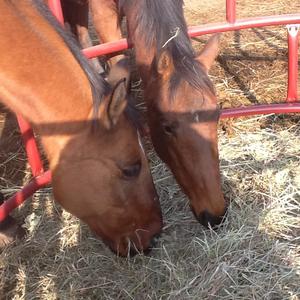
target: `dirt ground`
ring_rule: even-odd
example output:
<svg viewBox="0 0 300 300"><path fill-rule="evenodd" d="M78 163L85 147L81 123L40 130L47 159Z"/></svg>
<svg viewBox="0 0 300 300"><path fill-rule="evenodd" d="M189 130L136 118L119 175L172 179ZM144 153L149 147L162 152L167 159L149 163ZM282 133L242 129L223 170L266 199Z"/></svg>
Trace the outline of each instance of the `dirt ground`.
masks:
<svg viewBox="0 0 300 300"><path fill-rule="evenodd" d="M138 255L130 260L115 257L89 230L85 225L64 211L53 199L50 187L37 192L32 199L14 212L14 216L22 223L28 232L25 238L17 241L3 250L0 255L0 299L189 299L243 299L300 300L300 132L299 115L270 115L221 121L219 128L219 148L223 190L230 203L227 220L222 228L216 231L207 230L197 223L189 209L187 201L168 169L156 156L148 140L145 142L156 187L160 197L164 220L164 231L156 247L149 256ZM223 34L220 54L210 75L215 85L220 106L224 108L261 103L282 102L286 96L287 68L287 35L285 26L244 30ZM0 107L0 192L8 196L31 178L13 116ZM224 21L225 0L185 0L185 13L189 26ZM259 16L286 13L300 13L300 1L279 0L251 1L239 0L237 4L238 17ZM143 102L140 81L132 84L133 93ZM208 37L193 38L195 49L200 49Z"/></svg>

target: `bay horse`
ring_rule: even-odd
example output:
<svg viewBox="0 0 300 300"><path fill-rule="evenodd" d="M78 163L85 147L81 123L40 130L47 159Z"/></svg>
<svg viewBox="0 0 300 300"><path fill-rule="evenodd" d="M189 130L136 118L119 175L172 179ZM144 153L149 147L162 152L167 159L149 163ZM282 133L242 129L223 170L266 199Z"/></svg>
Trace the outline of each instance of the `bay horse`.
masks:
<svg viewBox="0 0 300 300"><path fill-rule="evenodd" d="M190 200L190 205L197 219L205 226L215 226L221 222L226 211L226 206L221 187L217 141L217 122L220 114L213 85L208 76L208 72L218 53L218 35L212 36L200 53L196 55L191 45L183 12L183 0L89 0L94 26L102 43L121 39L120 20L122 16L126 16L129 43L134 46L136 62L144 85L144 97L147 107L147 114L151 137L156 151L162 160L169 166L178 182ZM64 8L73 11L73 15L81 15L71 3L88 2L85 0L63 0ZM123 57L119 56L112 61L111 66Z"/></svg>
<svg viewBox="0 0 300 300"><path fill-rule="evenodd" d="M146 158L139 142L137 131L129 115L126 94L126 85L122 79L116 82L117 74L113 75L114 86L110 85L98 75L83 56L76 42L58 23L42 0L0 0L0 11L2 22L0 29L0 100L14 112L23 115L31 124L40 137L50 165L54 198L68 211L86 223L116 253L121 256L146 250L150 247L154 237L161 232L162 220L160 207Z"/></svg>

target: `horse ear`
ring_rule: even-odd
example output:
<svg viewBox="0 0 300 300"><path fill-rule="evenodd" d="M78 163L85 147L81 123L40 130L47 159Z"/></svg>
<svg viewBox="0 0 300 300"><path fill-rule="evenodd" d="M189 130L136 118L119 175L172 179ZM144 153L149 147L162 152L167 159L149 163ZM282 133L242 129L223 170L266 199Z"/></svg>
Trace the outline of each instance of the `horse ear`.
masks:
<svg viewBox="0 0 300 300"><path fill-rule="evenodd" d="M212 36L211 36L207 43L201 51L198 56L197 59L205 68L207 72L208 72L216 58L219 52L219 48L220 34L216 34Z"/></svg>
<svg viewBox="0 0 300 300"><path fill-rule="evenodd" d="M107 114L105 125L108 129L110 129L116 125L119 119L119 118L124 111L126 107L127 103L126 97L127 93L126 79L124 78L117 83L113 89L112 93L108 100L108 102L106 106L106 116Z"/></svg>
<svg viewBox="0 0 300 300"><path fill-rule="evenodd" d="M112 86L115 86L120 80L121 79L126 79L126 86L128 91L130 88L130 62L128 58L126 57L120 60L115 64L112 66L110 70L107 78L107 82Z"/></svg>
<svg viewBox="0 0 300 300"><path fill-rule="evenodd" d="M160 54L160 55L157 62L157 72L164 77L169 77L172 73L174 69L174 66L173 59L167 50L163 50Z"/></svg>

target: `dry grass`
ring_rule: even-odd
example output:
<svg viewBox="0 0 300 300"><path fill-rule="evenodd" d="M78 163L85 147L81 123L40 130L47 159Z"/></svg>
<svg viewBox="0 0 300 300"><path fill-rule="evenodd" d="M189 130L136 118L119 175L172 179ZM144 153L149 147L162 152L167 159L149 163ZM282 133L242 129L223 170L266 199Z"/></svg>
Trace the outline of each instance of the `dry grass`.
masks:
<svg viewBox="0 0 300 300"><path fill-rule="evenodd" d="M206 230L195 221L188 208L186 200L167 169L152 152L150 156L154 178L159 192L164 215L165 227L163 235L150 257L138 256L132 259L117 258L96 239L85 226L54 203L48 189L36 194L32 202L28 202L17 214L19 217L28 215L26 225L30 232L25 241L19 242L2 252L1 268L2 272L0 284L8 299L67 299L71 298L82 299L92 298L105 299L297 299L300 294L299 284L300 274L300 247L299 243L300 223L299 183L300 179L299 155L300 151L300 125L283 126L279 129L270 127L260 131L248 132L250 128L259 121L255 119L236 122L235 137L228 137L220 132L220 150L224 192L231 201L228 218L223 228L216 232Z"/></svg>
<svg viewBox="0 0 300 300"><path fill-rule="evenodd" d="M295 300L300 298L300 131L299 116L265 116L232 121L221 124L219 134L220 160L224 194L230 201L228 217L223 227L216 232L206 230L195 221L188 207L186 199L166 167L153 152L150 143L146 141L152 171L161 202L164 218L164 232L156 247L148 257L140 255L130 259L122 259L115 256L92 234L86 226L64 211L53 201L50 188L40 191L14 214L20 221L26 217L25 225L29 232L25 241L18 241L1 252L0 267L0 288L2 299L229 299L286 299ZM268 28L225 34L222 43L223 49L217 65L212 69L212 77L216 85L222 106L278 101L284 99L286 87L286 48L284 28ZM197 6L200 1L188 0L186 9L190 24L198 17L213 20L209 15L209 9L213 9L216 17L220 17L219 6L220 0L209 1L200 15ZM13 181L9 179L12 167L7 168L7 162L21 156L16 149L5 157L1 153L1 190L8 193L15 188ZM260 10L266 14L273 12L272 7L279 12L299 11L297 2L265 1ZM140 86L137 82L133 87L137 96L141 95ZM256 9L255 2L249 2L250 11ZM193 4L193 18L189 14L189 4ZM238 1L239 5L246 7L246 1ZM15 169L25 170L17 164ZM195 47L199 47L199 43L195 41Z"/></svg>

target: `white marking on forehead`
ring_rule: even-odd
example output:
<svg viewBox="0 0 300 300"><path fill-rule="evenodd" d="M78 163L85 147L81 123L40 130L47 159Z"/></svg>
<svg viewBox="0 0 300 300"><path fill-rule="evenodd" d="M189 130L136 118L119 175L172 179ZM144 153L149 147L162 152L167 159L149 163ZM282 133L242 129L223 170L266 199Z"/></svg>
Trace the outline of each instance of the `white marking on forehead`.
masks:
<svg viewBox="0 0 300 300"><path fill-rule="evenodd" d="M137 129L138 141L139 145L143 153L145 154L145 151L142 143L140 134L138 130Z"/></svg>
<svg viewBox="0 0 300 300"><path fill-rule="evenodd" d="M197 124L199 121L199 116L197 112L195 113L194 114L194 120Z"/></svg>

